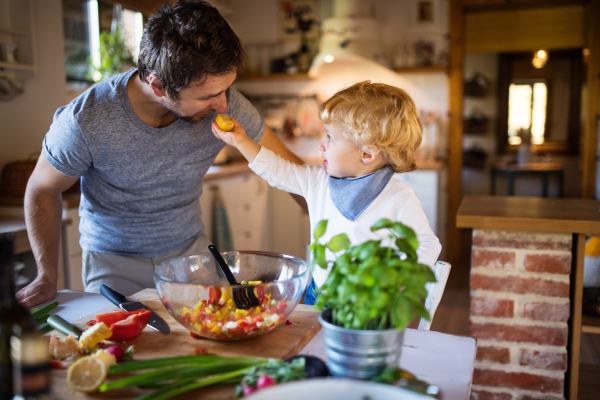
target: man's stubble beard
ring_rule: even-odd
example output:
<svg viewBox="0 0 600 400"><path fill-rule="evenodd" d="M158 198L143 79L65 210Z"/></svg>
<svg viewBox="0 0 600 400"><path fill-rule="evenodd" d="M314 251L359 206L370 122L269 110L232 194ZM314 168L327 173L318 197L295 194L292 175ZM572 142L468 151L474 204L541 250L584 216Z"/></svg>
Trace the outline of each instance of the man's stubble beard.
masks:
<svg viewBox="0 0 600 400"><path fill-rule="evenodd" d="M186 116L182 115L177 111L170 106L166 101L163 101L162 105L172 114L177 118L189 123L193 123L193 124L202 122L207 116L217 111L211 108L202 111L191 116Z"/></svg>

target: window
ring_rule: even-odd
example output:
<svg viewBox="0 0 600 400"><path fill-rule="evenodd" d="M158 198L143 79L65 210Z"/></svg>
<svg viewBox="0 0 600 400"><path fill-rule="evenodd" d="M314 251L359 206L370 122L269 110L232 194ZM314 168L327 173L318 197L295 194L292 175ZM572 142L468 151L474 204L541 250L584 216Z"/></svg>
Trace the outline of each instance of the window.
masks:
<svg viewBox="0 0 600 400"><path fill-rule="evenodd" d="M508 143L511 145L519 145L522 141L521 132L527 132L527 136L530 136L531 144L538 145L544 143L545 126L546 120L547 88L545 82L525 82L513 81L509 87L508 114Z"/></svg>
<svg viewBox="0 0 600 400"><path fill-rule="evenodd" d="M139 53L139 45L143 31L144 20L141 13L127 9L123 9L116 3L99 0L63 0L63 18L65 41L65 51L67 80L92 82L98 80L98 74L93 71L92 65L100 66L101 51L100 36L102 32L113 32L117 23L121 26L123 39L135 62Z"/></svg>
<svg viewBox="0 0 600 400"><path fill-rule="evenodd" d="M573 50L550 50L548 60L543 68L535 68L532 64L533 52L500 54L498 97L497 148L499 153L515 150L524 139L530 140L533 151L570 153L577 153L581 126L579 117L582 91L582 79L584 72L582 49Z"/></svg>

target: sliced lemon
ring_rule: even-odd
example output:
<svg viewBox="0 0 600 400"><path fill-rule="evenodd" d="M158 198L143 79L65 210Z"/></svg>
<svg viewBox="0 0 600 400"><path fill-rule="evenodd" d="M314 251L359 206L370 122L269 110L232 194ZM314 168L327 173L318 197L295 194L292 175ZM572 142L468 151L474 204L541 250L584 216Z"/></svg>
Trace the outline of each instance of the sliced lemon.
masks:
<svg viewBox="0 0 600 400"><path fill-rule="evenodd" d="M103 383L107 375L107 369L104 363L99 358L91 356L84 356L72 364L69 368L67 374L67 383L74 390L85 393L92 393L98 390L99 386Z"/></svg>
<svg viewBox="0 0 600 400"><path fill-rule="evenodd" d="M99 350L94 353L93 354L92 356L97 358L101 360L105 365L106 368L110 368L109 367L117 364L117 362L116 357L112 354L104 350Z"/></svg>
<svg viewBox="0 0 600 400"><path fill-rule="evenodd" d="M231 119L226 115L221 114L217 114L215 121L218 127L221 129L225 131L231 131L234 127L234 125Z"/></svg>

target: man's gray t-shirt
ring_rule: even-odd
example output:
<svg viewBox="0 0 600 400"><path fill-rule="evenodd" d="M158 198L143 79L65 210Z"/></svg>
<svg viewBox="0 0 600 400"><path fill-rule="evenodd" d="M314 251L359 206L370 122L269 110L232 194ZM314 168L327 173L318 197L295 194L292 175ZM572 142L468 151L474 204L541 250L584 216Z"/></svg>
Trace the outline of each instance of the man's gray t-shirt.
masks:
<svg viewBox="0 0 600 400"><path fill-rule="evenodd" d="M70 177L82 177L81 184L80 220L81 248L90 251L140 257L155 257L175 251L189 244L204 232L199 202L202 191L202 179L225 143L215 138L211 130L211 122L216 116L216 112L199 123L193 124L179 119L169 126L161 129L152 128L141 121L131 108L127 93L127 81L138 70L134 69L95 85L64 107L58 109L43 144L43 155L57 170ZM249 101L233 88L229 88L226 92L228 106L227 115L235 118L244 128L249 136L258 142L264 133L266 126L263 119Z"/></svg>

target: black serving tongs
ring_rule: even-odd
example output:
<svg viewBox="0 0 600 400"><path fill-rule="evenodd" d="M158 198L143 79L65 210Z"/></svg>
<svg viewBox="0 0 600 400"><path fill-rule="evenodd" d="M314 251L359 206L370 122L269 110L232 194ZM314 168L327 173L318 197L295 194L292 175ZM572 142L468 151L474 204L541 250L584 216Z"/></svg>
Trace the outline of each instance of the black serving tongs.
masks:
<svg viewBox="0 0 600 400"><path fill-rule="evenodd" d="M232 287L232 296L235 306L239 309L248 309L259 306L260 301L256 295L254 286L241 286L239 285L226 262L214 245L210 244L208 247L216 262L226 277L231 286L239 286L241 287Z"/></svg>

